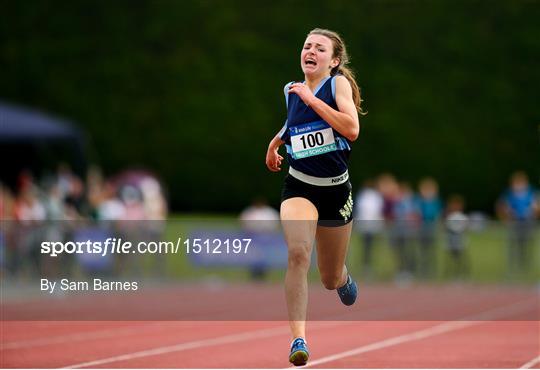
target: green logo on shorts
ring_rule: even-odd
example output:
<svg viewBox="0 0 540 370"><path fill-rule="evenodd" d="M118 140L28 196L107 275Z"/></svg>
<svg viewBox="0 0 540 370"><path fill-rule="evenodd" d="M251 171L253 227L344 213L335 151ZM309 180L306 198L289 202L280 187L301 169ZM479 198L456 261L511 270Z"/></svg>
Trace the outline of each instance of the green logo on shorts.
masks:
<svg viewBox="0 0 540 370"><path fill-rule="evenodd" d="M352 192L350 192L347 200L345 204L339 211L339 212L346 222L352 215L353 205Z"/></svg>

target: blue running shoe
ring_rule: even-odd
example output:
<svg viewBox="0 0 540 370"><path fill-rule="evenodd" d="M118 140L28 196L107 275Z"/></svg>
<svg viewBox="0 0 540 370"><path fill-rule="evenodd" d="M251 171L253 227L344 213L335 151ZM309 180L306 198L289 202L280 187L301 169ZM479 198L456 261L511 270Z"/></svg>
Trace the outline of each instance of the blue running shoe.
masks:
<svg viewBox="0 0 540 370"><path fill-rule="evenodd" d="M339 297L343 304L349 306L355 303L357 297L358 291L356 282L352 280L351 276L348 275L346 284L339 288L337 288L337 292Z"/></svg>
<svg viewBox="0 0 540 370"><path fill-rule="evenodd" d="M290 355L289 356L289 362L296 366L301 366L306 365L309 357L309 352L306 343L304 339L299 337L292 342Z"/></svg>

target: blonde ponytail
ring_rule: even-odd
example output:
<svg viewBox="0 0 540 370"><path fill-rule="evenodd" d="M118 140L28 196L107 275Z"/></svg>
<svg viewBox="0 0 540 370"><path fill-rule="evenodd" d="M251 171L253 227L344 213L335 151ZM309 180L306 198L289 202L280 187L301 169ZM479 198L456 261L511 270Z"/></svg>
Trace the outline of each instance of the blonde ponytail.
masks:
<svg viewBox="0 0 540 370"><path fill-rule="evenodd" d="M361 98L360 88L357 83L355 79L355 75L353 71L349 68L345 66L341 66L337 68L336 74L340 74L344 76L348 80L350 84L352 89L352 93L353 101L359 114L364 115L368 113L362 110L361 104L363 100Z"/></svg>
<svg viewBox="0 0 540 370"><path fill-rule="evenodd" d="M362 109L361 105L362 101L359 87L356 81L354 72L348 67L349 61L349 57L346 50L345 44L339 34L333 31L325 29L316 28L309 32L308 36L315 34L327 37L333 42L333 58L339 58L340 64L331 70L331 75L334 76L340 74L347 78L351 86L354 103L359 114L364 115L368 113Z"/></svg>

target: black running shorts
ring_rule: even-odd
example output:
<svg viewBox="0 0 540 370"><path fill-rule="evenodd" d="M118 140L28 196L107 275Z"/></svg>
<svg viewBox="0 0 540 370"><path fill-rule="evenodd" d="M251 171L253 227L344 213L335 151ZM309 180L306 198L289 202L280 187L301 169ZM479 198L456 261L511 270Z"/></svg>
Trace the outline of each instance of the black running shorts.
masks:
<svg viewBox="0 0 540 370"><path fill-rule="evenodd" d="M281 199L282 202L290 198L299 197L309 200L317 209L319 216L318 224L321 226L335 227L345 225L352 221L353 217L352 211L353 207L352 188L350 181L338 185L330 186L317 186L306 183L288 174L285 179Z"/></svg>

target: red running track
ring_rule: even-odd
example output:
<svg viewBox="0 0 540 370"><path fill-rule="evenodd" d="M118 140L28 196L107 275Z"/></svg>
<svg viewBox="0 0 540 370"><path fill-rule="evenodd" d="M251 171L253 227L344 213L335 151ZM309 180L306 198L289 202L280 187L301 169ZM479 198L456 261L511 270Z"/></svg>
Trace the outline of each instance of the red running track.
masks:
<svg viewBox="0 0 540 370"><path fill-rule="evenodd" d="M281 321L1 321L0 358L2 368L56 368L61 367L92 368L289 368L287 360L290 337L287 322ZM538 296L509 302L492 301L490 306L480 305L475 309L471 306L460 317L451 320L423 321L410 320L376 321L313 321L308 323L308 342L312 356L307 367L320 368L517 368L521 367L540 368L540 321L531 318L538 318ZM373 305L372 309L383 311L389 307Z"/></svg>
<svg viewBox="0 0 540 370"><path fill-rule="evenodd" d="M128 368L288 368L287 357L289 338L287 324L280 322L133 322L129 323L105 322L3 322L2 368L54 368L59 367ZM355 368L518 368L539 357L539 322L527 321L384 322L309 322L308 339L312 355L310 365L314 367ZM539 368L538 362L530 367Z"/></svg>

